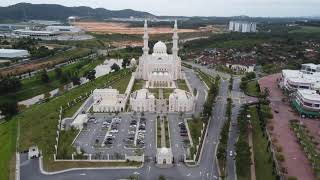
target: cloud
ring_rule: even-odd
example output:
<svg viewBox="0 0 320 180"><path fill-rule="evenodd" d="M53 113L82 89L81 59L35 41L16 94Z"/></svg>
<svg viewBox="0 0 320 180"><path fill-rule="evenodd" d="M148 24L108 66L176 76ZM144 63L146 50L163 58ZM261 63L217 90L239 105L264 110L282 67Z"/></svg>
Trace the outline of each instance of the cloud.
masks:
<svg viewBox="0 0 320 180"><path fill-rule="evenodd" d="M320 0L67 0L24 0L0 0L0 6L5 6L14 4L20 2L55 4L60 4L68 6L90 6L95 8L100 7L113 10L125 9L129 8L132 9L145 11L159 15L173 15L196 16L233 16L238 15L261 16L304 16L319 15Z"/></svg>

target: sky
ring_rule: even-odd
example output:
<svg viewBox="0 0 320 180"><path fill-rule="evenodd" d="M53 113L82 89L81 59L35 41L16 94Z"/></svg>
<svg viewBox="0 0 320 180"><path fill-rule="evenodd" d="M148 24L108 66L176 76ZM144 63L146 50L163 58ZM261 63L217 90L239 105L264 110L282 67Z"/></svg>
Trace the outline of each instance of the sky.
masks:
<svg viewBox="0 0 320 180"><path fill-rule="evenodd" d="M37 4L59 4L71 7L72 6L89 6L95 8L100 7L112 10L131 9L149 12L156 15L188 16L234 16L245 15L257 17L283 17L292 16L296 17L301 16L320 16L320 0L21 0L0 0L0 6L7 6L21 2L25 2Z"/></svg>

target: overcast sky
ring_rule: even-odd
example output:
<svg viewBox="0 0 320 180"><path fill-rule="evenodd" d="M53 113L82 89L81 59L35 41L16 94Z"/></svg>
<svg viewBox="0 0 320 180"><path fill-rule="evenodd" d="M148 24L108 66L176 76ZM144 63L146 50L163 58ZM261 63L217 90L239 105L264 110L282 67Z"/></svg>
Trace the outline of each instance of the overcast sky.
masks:
<svg viewBox="0 0 320 180"><path fill-rule="evenodd" d="M172 15L195 16L235 16L239 15L258 16L275 16L279 17L290 16L320 16L320 0L22 0L24 1L16 0L0 0L0 6L6 6L22 2L36 3L59 4L67 6L89 6L94 8L101 7L112 10L126 9L130 8L131 9L145 11L158 15Z"/></svg>

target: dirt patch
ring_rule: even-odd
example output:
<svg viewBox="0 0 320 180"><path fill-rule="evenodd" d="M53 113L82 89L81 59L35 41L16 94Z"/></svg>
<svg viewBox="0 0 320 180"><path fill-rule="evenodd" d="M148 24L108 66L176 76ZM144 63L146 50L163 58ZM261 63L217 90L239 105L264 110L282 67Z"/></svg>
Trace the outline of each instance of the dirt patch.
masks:
<svg viewBox="0 0 320 180"><path fill-rule="evenodd" d="M74 25L82 28L87 31L91 32L102 33L108 33L129 34L143 34L145 28L141 27L129 27L129 24L127 23L104 22L75 22ZM149 27L148 30L149 34L163 34L172 33L173 28L167 27ZM186 29L179 29L178 32L181 33L200 32L204 30Z"/></svg>
<svg viewBox="0 0 320 180"><path fill-rule="evenodd" d="M278 86L277 80L281 78L281 74L275 74L264 77L258 81L262 89L267 88L270 90L270 94L269 98L271 102L271 106L274 118L272 119L271 123L274 128L271 134L274 139L275 137L278 141L277 144L281 145L283 149L281 153L285 156L285 160L282 164L286 167L288 172L288 176L294 176L300 179L310 180L315 179L312 169L311 165L308 160L305 154L298 143L295 134L291 130L289 126L289 120L294 119L299 119L298 114L293 111L288 102L282 102L282 98L284 98L282 91ZM304 124L311 124L318 123L318 127L320 123L309 119L303 119ZM279 113L274 113L276 109Z"/></svg>

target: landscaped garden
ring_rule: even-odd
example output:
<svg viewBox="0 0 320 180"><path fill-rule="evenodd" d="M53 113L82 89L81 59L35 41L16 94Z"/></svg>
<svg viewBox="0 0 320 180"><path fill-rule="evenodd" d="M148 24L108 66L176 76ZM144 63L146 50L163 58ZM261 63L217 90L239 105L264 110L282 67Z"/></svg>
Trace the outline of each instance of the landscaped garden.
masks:
<svg viewBox="0 0 320 180"><path fill-rule="evenodd" d="M177 84L178 88L186 91L189 92L189 89L187 85L185 80L177 80Z"/></svg>
<svg viewBox="0 0 320 180"><path fill-rule="evenodd" d="M83 94L90 92L95 89L105 87L106 82L108 85L112 82L121 82L118 80L126 76L131 76L130 70L122 70L118 72L114 72L110 74L96 79L88 83L73 89L68 92L45 103L37 105L34 105L17 115L10 119L9 118L9 123L6 128L15 129L16 122L20 120L21 127L20 150L24 150L28 149L31 145L36 145L42 150L44 157L44 168L47 170L54 170L63 169L71 166L77 164L78 167L85 167L88 163L53 163L54 146L55 142L58 119L58 111L61 105L65 105L69 102ZM0 156L12 157L14 150L15 144L10 144L11 151L5 151L1 152ZM11 137L14 142L17 134L12 131L8 131L8 133L13 134L8 137ZM8 162L4 162L4 166L8 166ZM72 114L77 110L75 108L74 111L69 113ZM9 168L3 168L6 172ZM1 135L1 136L5 137L5 134Z"/></svg>

